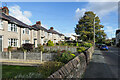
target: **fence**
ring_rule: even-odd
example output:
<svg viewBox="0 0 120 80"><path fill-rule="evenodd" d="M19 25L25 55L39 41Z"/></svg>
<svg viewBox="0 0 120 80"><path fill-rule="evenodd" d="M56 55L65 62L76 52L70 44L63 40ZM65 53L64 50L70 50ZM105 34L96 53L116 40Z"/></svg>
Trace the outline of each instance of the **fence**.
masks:
<svg viewBox="0 0 120 80"><path fill-rule="evenodd" d="M73 53L77 52L76 48L78 47L70 46L44 46L44 49L49 50L59 50L63 51L61 50L71 51Z"/></svg>
<svg viewBox="0 0 120 80"><path fill-rule="evenodd" d="M5 53L0 53L2 59L17 59L30 60L41 60L41 54L40 53L36 53L28 52L27 53L17 52L10 53L6 52L7 53L3 52ZM43 53L43 55L42 60L45 61L50 61L54 59L55 53Z"/></svg>

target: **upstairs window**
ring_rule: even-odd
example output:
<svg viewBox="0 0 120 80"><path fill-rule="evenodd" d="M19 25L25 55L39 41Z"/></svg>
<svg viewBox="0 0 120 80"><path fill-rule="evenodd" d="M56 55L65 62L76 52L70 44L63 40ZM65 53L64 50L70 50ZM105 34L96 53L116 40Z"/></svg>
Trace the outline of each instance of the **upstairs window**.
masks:
<svg viewBox="0 0 120 80"><path fill-rule="evenodd" d="M0 29L3 29L3 22L4 21L0 20Z"/></svg>
<svg viewBox="0 0 120 80"><path fill-rule="evenodd" d="M23 28L23 34L25 34L25 28Z"/></svg>
<svg viewBox="0 0 120 80"><path fill-rule="evenodd" d="M29 29L27 28L25 30L27 35L28 33L29 35Z"/></svg>
<svg viewBox="0 0 120 80"><path fill-rule="evenodd" d="M8 23L8 31L17 32L17 25L12 23Z"/></svg>

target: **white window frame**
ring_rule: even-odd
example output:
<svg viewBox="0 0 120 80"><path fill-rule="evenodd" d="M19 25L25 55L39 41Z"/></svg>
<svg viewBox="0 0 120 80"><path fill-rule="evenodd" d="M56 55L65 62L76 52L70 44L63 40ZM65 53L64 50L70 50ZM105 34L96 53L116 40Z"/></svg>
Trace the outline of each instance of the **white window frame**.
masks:
<svg viewBox="0 0 120 80"><path fill-rule="evenodd" d="M23 28L23 32L21 33L25 34L25 28Z"/></svg>
<svg viewBox="0 0 120 80"><path fill-rule="evenodd" d="M12 23L8 23L8 31L16 32L17 33L18 32L17 25Z"/></svg>
<svg viewBox="0 0 120 80"><path fill-rule="evenodd" d="M13 38L9 38L8 41L8 46L17 47L18 45L18 40Z"/></svg>

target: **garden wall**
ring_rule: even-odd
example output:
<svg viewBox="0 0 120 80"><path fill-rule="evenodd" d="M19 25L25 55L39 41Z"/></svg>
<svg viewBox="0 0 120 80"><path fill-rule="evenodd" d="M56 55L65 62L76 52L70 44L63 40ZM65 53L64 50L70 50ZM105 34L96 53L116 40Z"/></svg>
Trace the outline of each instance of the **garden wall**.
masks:
<svg viewBox="0 0 120 80"><path fill-rule="evenodd" d="M26 53L26 60L41 60L41 54L39 53ZM24 59L25 61L24 56L25 56L23 52L12 52L11 55L11 59ZM53 60L53 58L55 54L56 53L43 53L43 61L49 61ZM9 59L9 53L5 52L4 53L0 53L0 54L3 60L4 59Z"/></svg>
<svg viewBox="0 0 120 80"><path fill-rule="evenodd" d="M71 51L73 53L77 52L76 48L78 47L72 46L44 46L44 49L51 50L56 50L54 51L58 50L63 51L61 50Z"/></svg>
<svg viewBox="0 0 120 80"><path fill-rule="evenodd" d="M89 48L89 49L84 52L86 53L82 53L76 57L72 60L70 61L57 71L48 77L49 78L82 78L82 76L86 68L87 64L90 60L92 57L92 55L94 51L94 47L93 47Z"/></svg>

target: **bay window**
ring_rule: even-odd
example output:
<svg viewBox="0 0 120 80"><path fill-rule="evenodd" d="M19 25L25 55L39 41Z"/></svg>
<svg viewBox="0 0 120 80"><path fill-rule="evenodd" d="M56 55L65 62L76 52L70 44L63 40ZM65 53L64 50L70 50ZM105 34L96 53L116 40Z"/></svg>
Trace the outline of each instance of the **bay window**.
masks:
<svg viewBox="0 0 120 80"><path fill-rule="evenodd" d="M12 39L8 39L8 46L17 47L17 39L16 39L10 38Z"/></svg>

